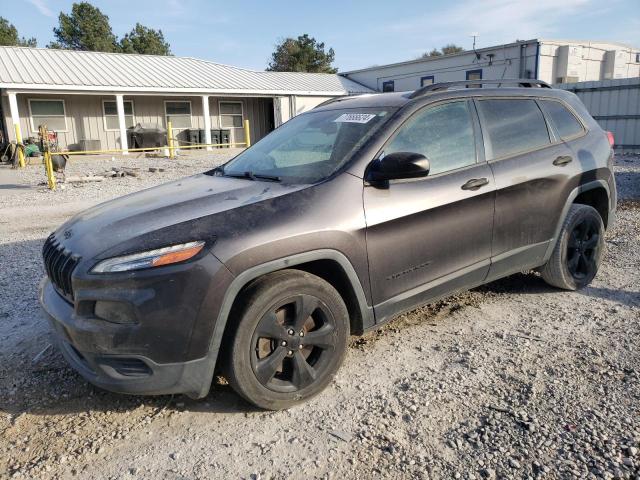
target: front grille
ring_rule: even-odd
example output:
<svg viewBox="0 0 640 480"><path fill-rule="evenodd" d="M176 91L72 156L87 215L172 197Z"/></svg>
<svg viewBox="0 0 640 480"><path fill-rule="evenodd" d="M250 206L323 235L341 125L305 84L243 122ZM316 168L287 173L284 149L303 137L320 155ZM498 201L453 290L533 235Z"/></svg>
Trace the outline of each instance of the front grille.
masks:
<svg viewBox="0 0 640 480"><path fill-rule="evenodd" d="M55 237L52 233L47 239L44 244L42 253L46 272L49 278L58 291L69 300L73 300L73 292L71 279L71 275L81 258L68 251Z"/></svg>

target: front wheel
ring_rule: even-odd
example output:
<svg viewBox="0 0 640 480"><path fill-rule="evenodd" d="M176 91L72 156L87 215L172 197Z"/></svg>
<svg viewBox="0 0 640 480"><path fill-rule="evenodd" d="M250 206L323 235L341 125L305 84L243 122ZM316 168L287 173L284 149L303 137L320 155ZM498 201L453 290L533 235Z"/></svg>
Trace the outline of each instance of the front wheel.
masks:
<svg viewBox="0 0 640 480"><path fill-rule="evenodd" d="M604 226L601 216L593 207L579 204L573 204L569 211L561 229L560 234L553 252L548 262L542 267L541 272L543 279L550 285L569 290L575 290L583 288L591 282L598 271L604 247Z"/></svg>
<svg viewBox="0 0 640 480"><path fill-rule="evenodd" d="M229 326L230 330L225 369L227 379L236 392L252 403L262 408L273 410L284 409L306 400L322 391L331 381L343 361L346 352L349 333L349 318L347 309L340 295L329 283L318 277L302 271L284 270L265 275L250 285L239 300L241 305L230 322L238 322Z"/></svg>

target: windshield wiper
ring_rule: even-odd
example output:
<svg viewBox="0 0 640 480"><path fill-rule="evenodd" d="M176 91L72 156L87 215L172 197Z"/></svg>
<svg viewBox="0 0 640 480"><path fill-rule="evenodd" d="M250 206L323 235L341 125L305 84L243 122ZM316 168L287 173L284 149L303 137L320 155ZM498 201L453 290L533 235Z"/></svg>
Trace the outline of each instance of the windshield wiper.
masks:
<svg viewBox="0 0 640 480"><path fill-rule="evenodd" d="M254 173L250 171L246 171L242 173L237 173L227 172L221 171L221 175L236 178L245 178L251 180L264 180L276 182L280 182L281 178L278 176Z"/></svg>

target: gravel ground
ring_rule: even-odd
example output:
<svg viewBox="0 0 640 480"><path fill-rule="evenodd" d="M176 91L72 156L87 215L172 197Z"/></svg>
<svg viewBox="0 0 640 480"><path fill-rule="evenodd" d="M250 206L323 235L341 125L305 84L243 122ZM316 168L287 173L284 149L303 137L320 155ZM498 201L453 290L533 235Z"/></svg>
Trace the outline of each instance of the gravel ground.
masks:
<svg viewBox="0 0 640 480"><path fill-rule="evenodd" d="M519 274L403 315L377 332L353 340L345 363L332 386L311 402L284 412L258 412L236 396L220 378L208 397L198 402L180 396L130 397L101 391L84 382L49 344L46 325L38 311L36 288L43 271L38 253L47 234L73 213L103 200L206 169L225 158L228 153L210 159L189 157L175 161L140 159L110 161L72 161L67 174L98 172L112 166L141 166L141 178L106 179L102 184L72 187L53 193L36 185L44 179L40 166L20 171L0 170L0 289L0 478L147 478L151 479L250 478L623 478L640 479L640 157L622 156L615 162L620 195L617 226L608 232L604 264L592 285L577 293L550 289L535 273ZM165 167L165 172L146 172L148 166Z"/></svg>

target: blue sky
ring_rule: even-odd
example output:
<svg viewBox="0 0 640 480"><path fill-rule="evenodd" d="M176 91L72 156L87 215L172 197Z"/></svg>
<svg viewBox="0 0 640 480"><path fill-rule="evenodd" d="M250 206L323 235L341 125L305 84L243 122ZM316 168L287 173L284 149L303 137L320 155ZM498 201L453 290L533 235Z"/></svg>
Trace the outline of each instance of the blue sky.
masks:
<svg viewBox="0 0 640 480"><path fill-rule="evenodd" d="M264 69L278 39L308 33L336 50L336 66L342 71L415 58L423 52L453 42L469 49L472 43L471 34L477 32L479 48L518 39L543 38L609 40L640 46L640 0L484 0L434 1L424 0L350 1L346 0L298 1L270 0L258 1L168 0L93 0L94 4L109 16L114 31L118 37L129 31L138 20L146 26L162 29L175 55L197 57L248 68ZM41 47L53 39L52 29L60 11L68 12L73 2L65 0L0 0L0 13L18 28L21 36L36 37Z"/></svg>

